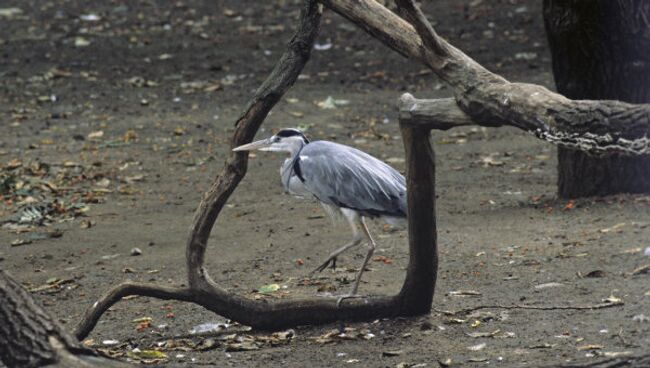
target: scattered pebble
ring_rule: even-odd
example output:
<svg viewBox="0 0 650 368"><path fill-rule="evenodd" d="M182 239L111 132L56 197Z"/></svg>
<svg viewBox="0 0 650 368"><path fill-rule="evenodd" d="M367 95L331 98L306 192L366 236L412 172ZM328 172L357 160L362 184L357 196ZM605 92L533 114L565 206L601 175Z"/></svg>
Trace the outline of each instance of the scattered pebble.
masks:
<svg viewBox="0 0 650 368"><path fill-rule="evenodd" d="M92 42L83 37L76 37L74 42L74 46L80 48L89 46L91 43Z"/></svg>
<svg viewBox="0 0 650 368"><path fill-rule="evenodd" d="M191 333L189 334L198 334L212 332L221 331L227 329L229 326L229 324L208 322L209 323L205 323L194 326L189 332Z"/></svg>

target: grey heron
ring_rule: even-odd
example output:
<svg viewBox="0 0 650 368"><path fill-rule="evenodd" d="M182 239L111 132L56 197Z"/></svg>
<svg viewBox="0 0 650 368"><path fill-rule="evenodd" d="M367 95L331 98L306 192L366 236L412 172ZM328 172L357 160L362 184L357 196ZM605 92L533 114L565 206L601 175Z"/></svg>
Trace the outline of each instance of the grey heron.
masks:
<svg viewBox="0 0 650 368"><path fill-rule="evenodd" d="M352 240L332 252L324 262L311 273L322 271L330 265L334 266L338 255L351 248L359 245L365 236L369 248L348 297L356 295L362 275L377 246L371 235L366 224L365 218L380 218L393 225L404 225L407 213L405 178L395 169L376 158L355 148L325 140L310 142L299 129L283 129L271 137L234 148L233 151L249 151L253 150L285 152L290 155L284 162L280 171L282 183L286 193L300 197L315 197L330 215L341 214L348 222L352 230Z"/></svg>

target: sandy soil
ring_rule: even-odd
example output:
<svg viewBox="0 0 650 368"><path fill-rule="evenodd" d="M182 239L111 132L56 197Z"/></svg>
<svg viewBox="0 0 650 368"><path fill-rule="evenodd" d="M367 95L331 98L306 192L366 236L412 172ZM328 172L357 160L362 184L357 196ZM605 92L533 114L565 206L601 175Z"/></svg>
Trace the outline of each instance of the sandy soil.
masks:
<svg viewBox="0 0 650 368"><path fill-rule="evenodd" d="M33 295L71 331L85 309L107 288L126 279L178 285L185 281L184 243L195 207L226 156L233 123L254 89L265 77L290 37L299 6L293 1L176 1L112 2L75 1L57 2L4 0L0 7L21 9L0 16L0 187L4 199L0 205L0 265L33 291ZM159 365L435 367L449 363L455 366L535 366L647 351L650 346L650 291L647 274L630 274L650 261L643 253L650 234L650 197L625 195L567 202L555 198L555 148L513 129L467 129L433 134L437 157L440 270L432 314L418 318L347 324L347 339L330 332L342 326L296 327L293 337L250 331L239 325L209 336L187 335L194 325L225 320L196 306L136 297L115 305L103 318L86 343L123 359L134 348L163 350L167 356ZM211 275L230 290L258 298L285 298L346 290L363 256L363 248L344 254L336 271L327 270L309 283L305 276L333 249L349 239L345 224L333 225L314 201L302 201L283 195L277 172L283 158L263 152L252 159L249 171L218 220L208 252ZM405 90L423 98L450 96L450 91L420 65L401 58L335 14L327 12L318 44L326 50L315 50L303 77L276 107L259 135L266 136L280 127L304 127L311 139L328 139L361 148L404 171L403 150L397 125L396 100ZM461 1L443 0L424 6L440 33L488 67L513 80L552 85L539 0ZM381 246L360 289L365 294L393 294L401 285L407 260L406 233L372 225ZM594 310L541 310L489 308L451 316L442 312L481 306L597 306L607 299L624 301L624 305ZM329 96L350 102L335 109L322 109L316 104ZM277 292L259 293L270 283L281 286ZM136 246L142 255L131 255Z"/></svg>

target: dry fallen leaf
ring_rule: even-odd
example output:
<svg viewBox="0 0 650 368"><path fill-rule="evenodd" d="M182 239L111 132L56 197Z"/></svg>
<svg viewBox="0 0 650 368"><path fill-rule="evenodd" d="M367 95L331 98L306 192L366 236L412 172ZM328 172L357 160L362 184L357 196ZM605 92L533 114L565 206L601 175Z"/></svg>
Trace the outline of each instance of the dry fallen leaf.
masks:
<svg viewBox="0 0 650 368"><path fill-rule="evenodd" d="M622 351L620 352L603 352L603 356L612 358L624 356L629 356L633 355L633 352L631 351Z"/></svg>
<svg viewBox="0 0 650 368"><path fill-rule="evenodd" d="M378 262L382 262L385 264L392 264L393 262L393 260L384 256L377 256L373 258L373 261Z"/></svg>
<svg viewBox="0 0 650 368"><path fill-rule="evenodd" d="M608 228L600 229L599 231L602 233L607 233L615 231L619 232L623 230L620 229L626 225L626 223L618 223Z"/></svg>
<svg viewBox="0 0 650 368"><path fill-rule="evenodd" d="M472 290L455 290L457 291L452 291L448 292L448 295L451 296L479 296L483 294L479 292Z"/></svg>
<svg viewBox="0 0 650 368"><path fill-rule="evenodd" d="M625 274L627 275L625 276L632 276L641 274L645 274L650 273L650 264L646 264L636 268L630 272Z"/></svg>
<svg viewBox="0 0 650 368"><path fill-rule="evenodd" d="M127 352L127 356L132 359L147 361L147 363L154 363L154 361L158 361L166 359L167 355L165 353L155 350L141 350L137 348L131 351Z"/></svg>
<svg viewBox="0 0 650 368"><path fill-rule="evenodd" d="M603 302L612 303L617 304L622 303L622 299L619 298L612 295L611 294L608 298L604 299L603 298Z"/></svg>
<svg viewBox="0 0 650 368"><path fill-rule="evenodd" d="M581 351L590 350L599 350L604 348L604 346L603 345L595 344L589 344L587 345L579 346L578 345L577 350Z"/></svg>
<svg viewBox="0 0 650 368"><path fill-rule="evenodd" d="M488 345L485 343L480 343L475 345L467 347L468 350L473 351L479 351L485 348Z"/></svg>
<svg viewBox="0 0 650 368"><path fill-rule="evenodd" d="M100 130L101 131L96 131L92 132L87 135L87 138L92 140L102 138L104 134L104 132Z"/></svg>
<svg viewBox="0 0 650 368"><path fill-rule="evenodd" d="M493 337L499 333L501 331L498 329L491 332L476 332L466 333L466 335L470 337L477 338Z"/></svg>
<svg viewBox="0 0 650 368"><path fill-rule="evenodd" d="M258 293L266 294L268 293L272 293L277 291L281 288L279 284L269 284L263 286L258 289Z"/></svg>
<svg viewBox="0 0 650 368"><path fill-rule="evenodd" d="M549 283L539 284L534 286L534 287L536 290L540 290L549 288L560 287L564 286L564 284L557 282L551 282Z"/></svg>

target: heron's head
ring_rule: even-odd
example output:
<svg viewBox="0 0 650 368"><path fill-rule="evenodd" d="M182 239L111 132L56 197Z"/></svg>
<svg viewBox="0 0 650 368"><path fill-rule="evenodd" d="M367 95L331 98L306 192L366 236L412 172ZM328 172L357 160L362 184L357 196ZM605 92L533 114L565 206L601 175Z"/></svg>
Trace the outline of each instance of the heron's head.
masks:
<svg viewBox="0 0 650 368"><path fill-rule="evenodd" d="M303 133L299 130L291 128L286 128L281 130L274 135L268 138L260 140L234 148L233 151L250 151L257 150L264 151L285 152L294 153L309 142Z"/></svg>

